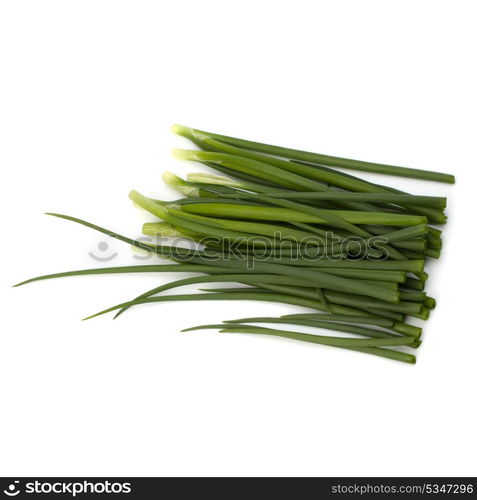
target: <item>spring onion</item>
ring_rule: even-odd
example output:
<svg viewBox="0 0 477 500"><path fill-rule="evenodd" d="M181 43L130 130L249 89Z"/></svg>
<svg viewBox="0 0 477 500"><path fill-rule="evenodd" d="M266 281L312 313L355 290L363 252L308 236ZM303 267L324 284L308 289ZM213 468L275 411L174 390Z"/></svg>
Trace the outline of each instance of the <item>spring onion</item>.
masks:
<svg viewBox="0 0 477 500"><path fill-rule="evenodd" d="M195 172L187 175L186 180L170 172L163 174L164 182L177 191L181 197L171 201L162 201L131 190L130 198L137 206L153 215L157 220L143 223L143 234L154 237L153 243L136 240L78 218L55 213L49 215L77 223L164 259L164 264L84 269L44 275L22 281L15 286L56 278L90 275L185 272L184 278L158 284L139 295L90 315L87 319L115 311L115 319L131 308L146 304L179 301L262 301L302 308L301 312L274 317L252 317L187 328L184 332L214 327L224 333L242 333L284 338L345 349L413 364L416 356L400 349L417 349L421 343L422 328L405 321L408 317L426 320L436 306L436 300L425 292L428 275L424 268L428 258L439 259L443 244L442 230L433 225L446 223L446 197L416 195L359 178L336 168L451 183L456 180L449 174L348 159L256 142L175 125L173 131L191 140L199 150L175 150L174 155L180 160L197 162L215 170L218 174ZM162 293L185 286L225 282L226 288L200 288L196 293L171 295ZM256 324L303 326L320 333L310 333L260 326ZM162 238L177 238L191 242L187 249L176 242L163 244ZM325 335L324 330L339 332L342 336Z"/></svg>

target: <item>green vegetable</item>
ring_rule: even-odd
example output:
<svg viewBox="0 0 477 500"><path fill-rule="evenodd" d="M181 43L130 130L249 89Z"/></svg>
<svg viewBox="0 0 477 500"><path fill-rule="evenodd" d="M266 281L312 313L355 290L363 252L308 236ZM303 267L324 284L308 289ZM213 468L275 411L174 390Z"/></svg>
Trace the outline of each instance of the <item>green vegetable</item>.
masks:
<svg viewBox="0 0 477 500"><path fill-rule="evenodd" d="M390 203L400 205L406 205L410 204L420 206L425 206L440 209L446 208L446 198L442 197L420 196L403 194L381 193L370 193L340 192L299 192L281 191L275 192L271 191L267 191L266 196L274 198L284 198L292 200L334 201L353 201L375 203Z"/></svg>
<svg viewBox="0 0 477 500"><path fill-rule="evenodd" d="M373 172L376 173L436 181L450 183L454 183L455 179L453 175L429 171L381 164L348 159L308 152L245 140L218 134L214 134L184 127L180 125L174 125L172 129L175 133L191 138L197 137L200 140L210 137L229 144L248 150L256 151L287 158L302 160L308 162L348 169Z"/></svg>
<svg viewBox="0 0 477 500"><path fill-rule="evenodd" d="M163 181L182 195L178 200L162 201L131 191L130 199L157 219L143 224L143 234L157 238L180 239L165 245L159 239L152 243L132 239L97 225L67 215L49 214L85 226L164 259L167 263L156 265L123 266L62 272L28 279L14 286L54 278L89 275L178 272L189 274L167 283L157 283L150 289L133 298L107 308L85 319L115 311L115 318L130 308L144 304L177 301L263 301L304 308L302 313L271 317L254 317L187 329L218 328L222 332L260 334L347 349L408 363L415 363L415 356L398 348L417 349L421 343L422 328L405 322L408 316L426 321L437 302L424 291L428 275L424 268L427 258L439 258L442 248L442 231L430 224L445 224L446 198L439 196L419 196L361 179L333 167L454 183L452 175L346 159L264 144L206 132L176 125L174 131L190 139L201 150L176 150L175 155L182 160L195 161L226 175L191 173L185 180L167 171ZM167 290L205 283L230 283L228 288L200 289L192 294L162 295ZM249 323L290 324L320 329L320 335L250 325ZM343 336L323 335L323 330L339 331ZM191 248L184 248L178 243L186 238Z"/></svg>
<svg viewBox="0 0 477 500"><path fill-rule="evenodd" d="M307 342L354 350L358 350L372 354L414 364L415 362L415 356L407 353L382 349L378 351L368 349L376 349L380 346L391 346L410 345L414 343L412 339L403 337L399 338L353 339L337 337L326 337L290 331L287 331L242 325L237 326L211 325L204 325L206 326L194 328L221 328L220 333L238 333L259 334L275 336ZM193 329L187 329L186 331L190 331Z"/></svg>

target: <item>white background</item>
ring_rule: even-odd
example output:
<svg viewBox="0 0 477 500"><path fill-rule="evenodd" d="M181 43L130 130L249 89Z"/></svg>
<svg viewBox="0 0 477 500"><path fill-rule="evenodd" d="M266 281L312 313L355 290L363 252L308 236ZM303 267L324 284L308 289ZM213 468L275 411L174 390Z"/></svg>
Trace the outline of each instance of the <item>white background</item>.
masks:
<svg viewBox="0 0 477 500"><path fill-rule="evenodd" d="M475 287L476 115L476 3L471 1L199 1L16 1L0 3L0 100L2 203L0 474L5 475L434 475L476 475L476 366ZM427 325L415 367L360 354L283 340L206 332L177 333L186 326L251 315L283 314L292 308L248 302L182 303L138 307L112 323L110 316L82 323L83 316L129 298L174 276L132 275L63 279L12 289L11 284L35 275L102 265L88 255L118 254L111 265L142 263L126 244L110 241L107 253L97 249L104 237L87 229L43 214L50 210L84 218L136 237L146 216L132 206L127 196L130 188L170 200L177 196L160 181L163 171L202 171L201 167L172 160L169 148L186 144L168 131L173 122L218 132L331 154L449 172L457 176L456 186L383 177L378 180L414 192L449 196L449 223L445 228L445 248L441 260L430 267L429 290L439 303Z"/></svg>

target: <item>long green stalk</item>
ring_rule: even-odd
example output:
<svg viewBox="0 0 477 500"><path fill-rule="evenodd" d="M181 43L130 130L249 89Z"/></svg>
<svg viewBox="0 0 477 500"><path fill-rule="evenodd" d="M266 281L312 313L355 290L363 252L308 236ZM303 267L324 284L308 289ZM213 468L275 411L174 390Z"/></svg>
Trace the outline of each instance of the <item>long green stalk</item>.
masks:
<svg viewBox="0 0 477 500"><path fill-rule="evenodd" d="M83 319L89 319L120 309L137 305L150 303L176 301L204 301L227 300L245 300L283 303L318 310L325 310L320 301L281 294L259 292L254 294L250 293L218 293L173 295L154 297L148 297L129 301L118 304L101 311ZM361 314L366 315L364 312L351 308L341 306L330 309L338 314L344 314L357 315Z"/></svg>
<svg viewBox="0 0 477 500"><path fill-rule="evenodd" d="M341 345L341 346L334 345L334 347L339 347L345 349L374 355L412 364L415 364L416 360L414 355L391 349L376 347L354 347ZM308 338L295 335L296 332L284 332L280 330L264 332L256 329L240 326L241 327L230 328L223 328L219 333L246 333L275 335L291 339L315 343L313 339ZM209 327L219 328L221 325L212 325Z"/></svg>
<svg viewBox="0 0 477 500"><path fill-rule="evenodd" d="M324 293L326 300L331 303L350 306L361 309L365 309L370 308L398 312L406 314L419 314L422 310L422 304L415 302L410 302L402 301L396 304L392 304L372 298L329 290L325 290ZM255 284L255 286L282 293L312 299L316 298L316 291L308 289L302 286L298 286L283 284L279 280L267 282L266 280L256 280L249 282ZM208 292L221 291L226 292L255 293L256 289L230 288L221 289L219 288L203 290Z"/></svg>
<svg viewBox="0 0 477 500"><path fill-rule="evenodd" d="M335 322L325 321L310 319L286 318L282 317L278 318L270 317L256 317L254 318L248 318L233 320L227 320L223 322L228 324L245 323L258 323L281 324L290 324L302 326L307 326L360 335L372 338L395 338L398 336L393 333L380 330Z"/></svg>
<svg viewBox="0 0 477 500"><path fill-rule="evenodd" d="M443 209L446 207L446 197L440 197L389 193L337 192L301 192L279 191L278 192L268 191L266 195L272 198L284 198L292 200L336 201L358 201L374 203L411 204L419 206Z"/></svg>
<svg viewBox="0 0 477 500"><path fill-rule="evenodd" d="M402 283L406 280L406 272L396 271L377 270L375 269L372 274L373 281L378 281ZM324 267L319 269L323 272L326 272L340 276L344 276L357 279L365 280L370 277L369 271L362 269L350 269L330 268L326 268Z"/></svg>
<svg viewBox="0 0 477 500"><path fill-rule="evenodd" d="M293 221L309 223L326 224L330 223L323 218L285 208L244 205L237 205L230 203L201 203L199 204L189 204L182 207L183 211L199 215L203 215L217 217L229 217L233 218L267 220L284 221ZM411 226L419 224L425 224L427 221L425 217L419 216L396 214L381 212L365 212L337 210L323 210L323 213L330 216L335 215L352 224L374 224L396 226Z"/></svg>
<svg viewBox="0 0 477 500"><path fill-rule="evenodd" d="M385 327L392 327L394 323L391 319L377 317L355 316L320 313L304 313L302 314L289 314L280 316L283 319L293 319L316 320L324 322L347 322L370 325ZM244 322L252 322L252 318L248 318L241 320Z"/></svg>
<svg viewBox="0 0 477 500"><path fill-rule="evenodd" d="M294 279L287 276L264 274L256 274L230 273L228 274L214 274L210 276L201 276L182 279L158 286L138 296L134 300L145 298L158 294L164 291L179 287L195 284L203 283L236 282L246 284L256 284L258 285L262 283L273 284L304 286L310 287L314 289L317 282L300 279ZM313 291L305 296L314 300L319 300L323 304L316 291ZM240 288L232 290L243 292L249 290ZM126 308L123 309L115 316L119 316ZM325 310L330 309L325 305L323 305Z"/></svg>
<svg viewBox="0 0 477 500"><path fill-rule="evenodd" d="M208 328L222 328L221 332L228 333L240 331L247 333L253 333L280 336L286 338L337 347L368 347L391 346L408 346L414 343L414 340L408 337L400 336L395 336L380 338L357 339L353 338L325 336L289 331L278 330L261 327L256 327L245 325L239 325L224 324L220 325L206 325L185 329L184 332Z"/></svg>
<svg viewBox="0 0 477 500"><path fill-rule="evenodd" d="M292 159L296 159L309 162L341 168L391 175L436 181L441 182L454 183L455 179L453 175L430 171L375 163L349 159L314 153L262 143L240 139L228 136L206 132L196 129L191 129L178 125L174 125L172 131L183 134L183 129L189 129L192 135L196 136L200 139L207 136L241 148Z"/></svg>
<svg viewBox="0 0 477 500"><path fill-rule="evenodd" d="M422 329L418 327L390 319L391 318L379 317L374 316L372 317L357 317L349 320L352 323L375 325L385 327L404 335L412 336L416 338L420 337L422 333ZM304 313L302 314L290 314L281 316L281 318L288 319L298 319L311 320L315 319L321 321L333 321L348 322L348 320L349 316L330 315L311 313ZM330 316L330 319L327 319L326 316Z"/></svg>
<svg viewBox="0 0 477 500"><path fill-rule="evenodd" d="M395 333L379 330L372 328L340 323L334 322L330 326L330 321L323 321L318 318L324 314L311 314L305 315L301 318L294 315L283 316L279 318L262 317L256 318L248 318L237 320L232 320L224 321L224 323L267 323L290 324L320 328L350 333L375 338L396 337ZM419 347L421 341L419 340L420 332L405 332L403 331L398 333L410 336L414 338L414 342L409 344L412 347ZM363 323L363 319L357 318L357 321L351 323ZM398 332L393 326L391 329ZM317 319L310 317L315 316ZM345 322L343 323L350 323L350 321ZM307 318L304 316L311 316Z"/></svg>
<svg viewBox="0 0 477 500"><path fill-rule="evenodd" d="M421 271L424 265L424 261L420 259L414 260L399 261L383 260L364 260L366 259L351 260L340 258L333 259L327 258L323 258L314 260L298 259L289 259L283 258L278 261L284 265L291 265L299 267L313 267L318 269L331 268L335 268L339 266L343 269L368 270L403 271L412 273ZM269 261L273 264L273 259Z"/></svg>
<svg viewBox="0 0 477 500"><path fill-rule="evenodd" d="M78 270L51 274L35 277L13 285L15 287L38 281L57 278L90 275L111 274L134 273L179 272L198 273L234 273L234 270L225 270L220 267L209 266L205 265L183 264L163 264L159 265L148 265L124 266L105 268L98 268Z"/></svg>

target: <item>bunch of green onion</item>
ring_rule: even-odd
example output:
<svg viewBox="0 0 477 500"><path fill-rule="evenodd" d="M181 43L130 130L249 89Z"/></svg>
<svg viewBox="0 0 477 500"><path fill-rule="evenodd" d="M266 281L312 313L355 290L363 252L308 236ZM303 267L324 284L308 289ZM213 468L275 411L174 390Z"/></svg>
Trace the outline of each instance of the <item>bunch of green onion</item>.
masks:
<svg viewBox="0 0 477 500"><path fill-rule="evenodd" d="M439 258L442 245L441 230L434 226L445 224L446 198L414 195L386 186L372 183L336 169L355 170L449 183L454 183L453 175L341 158L264 144L175 125L172 131L189 139L200 149L174 151L177 158L199 162L217 171L220 175L194 173L183 179L170 173L164 175L164 181L184 196L169 202L153 199L134 191L129 194L134 203L157 217L157 222L144 223L143 234L162 238L181 238L171 245L134 240L82 220L59 214L51 215L76 222L167 259L167 264L131 266L80 270L36 277L18 285L55 277L118 273L182 272L199 274L155 287L139 296L95 314L88 318L114 311L116 317L131 307L154 302L201 300L250 300L282 303L302 307L304 311L277 317L256 317L231 320L187 329L213 328L225 332L270 335L357 351L415 364L415 355L409 350L419 348L422 328L407 322L407 318L427 319L437 302L424 291L428 276L424 269L426 260ZM225 288L201 289L203 293L166 295L160 293L187 284L227 283ZM319 329L317 334L287 330L285 324ZM322 330L337 331L341 335L327 336ZM186 248L177 243L185 240L194 243Z"/></svg>

